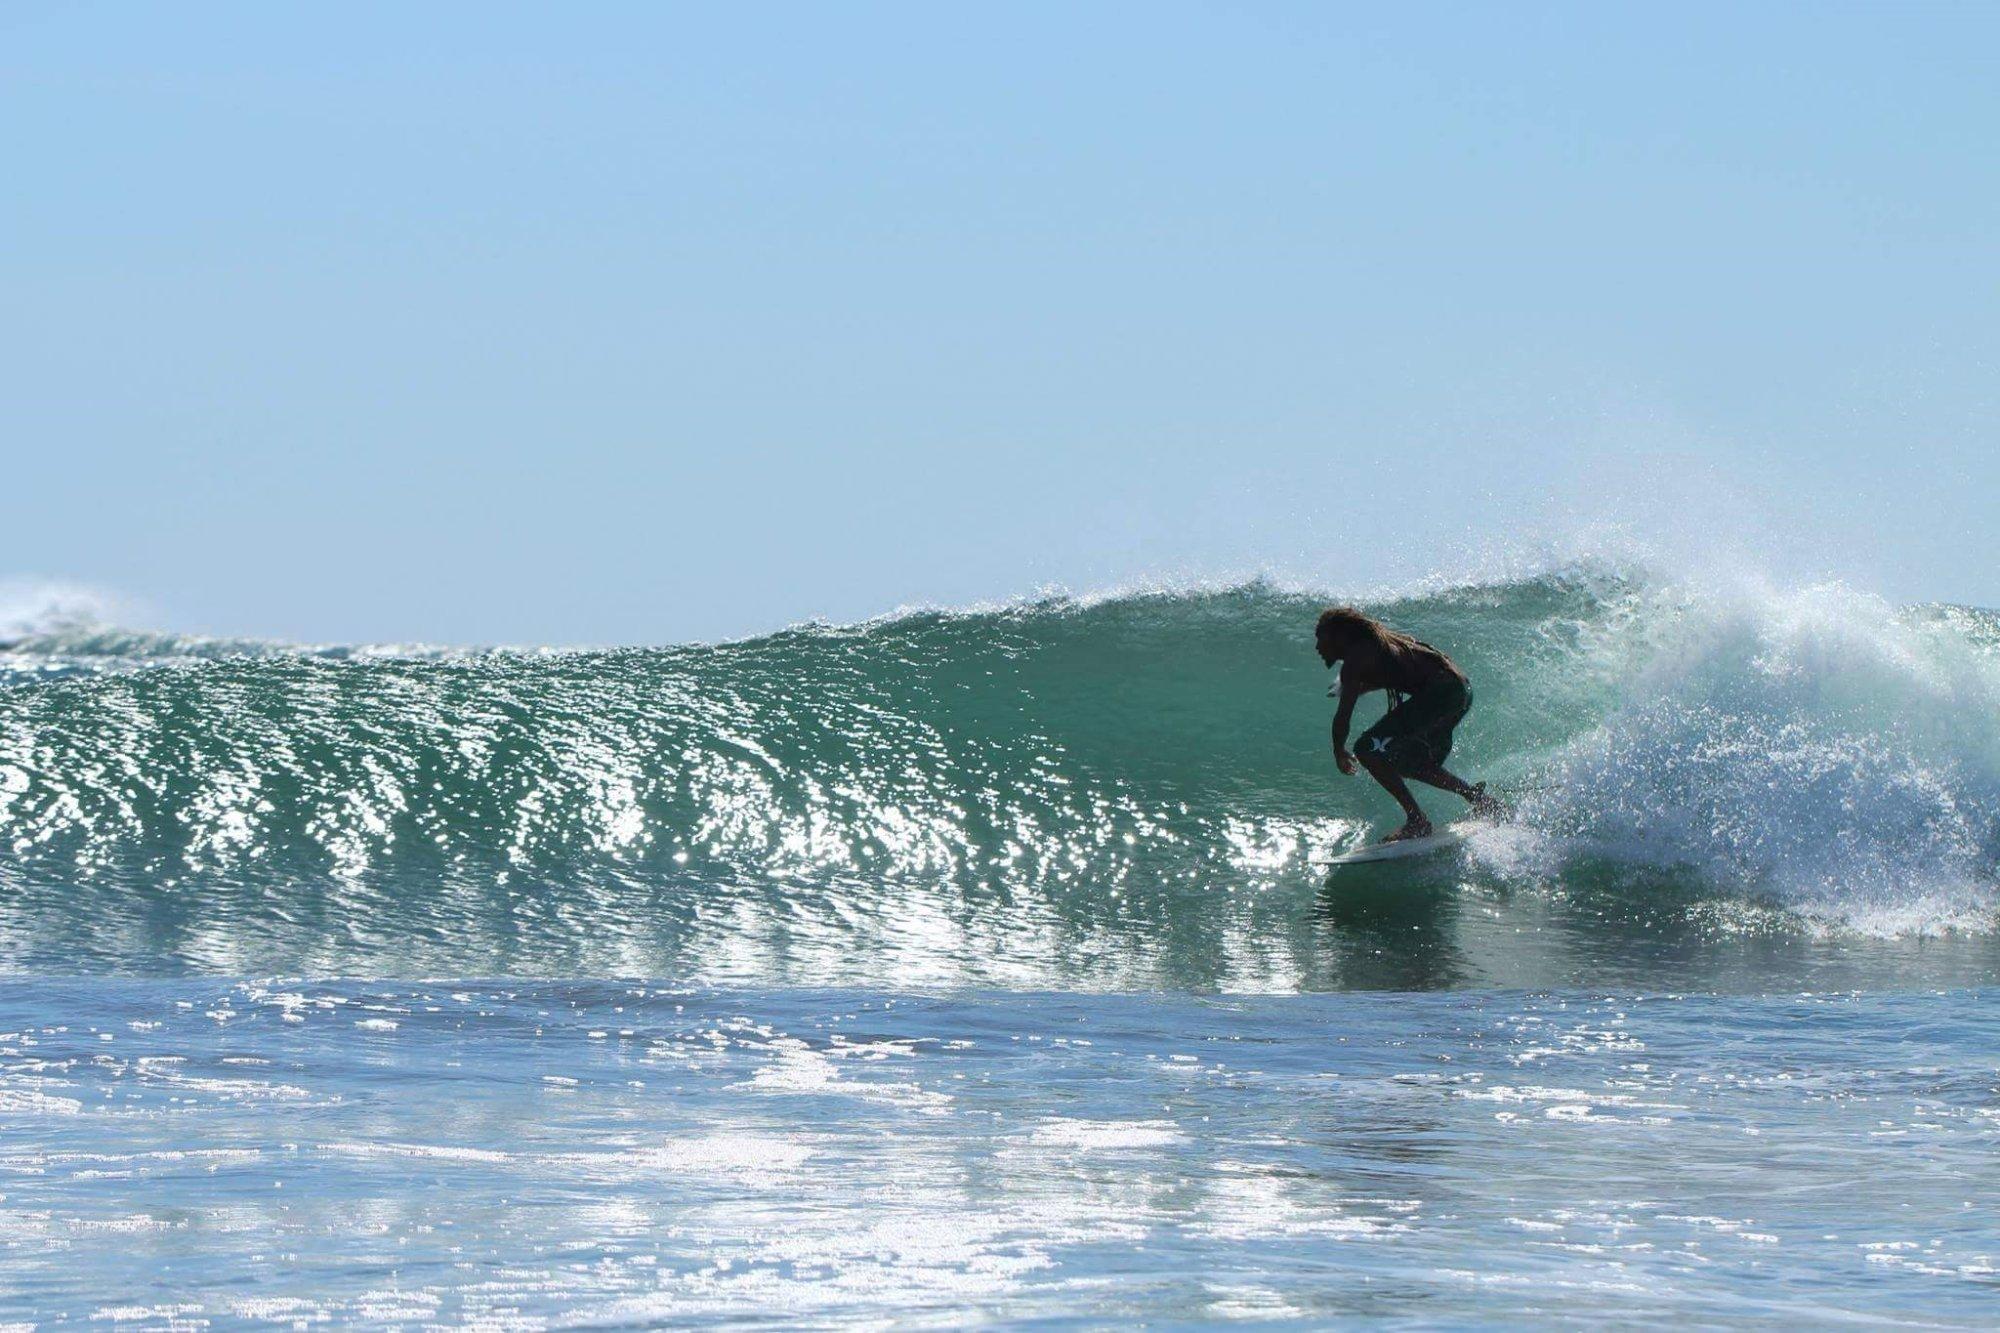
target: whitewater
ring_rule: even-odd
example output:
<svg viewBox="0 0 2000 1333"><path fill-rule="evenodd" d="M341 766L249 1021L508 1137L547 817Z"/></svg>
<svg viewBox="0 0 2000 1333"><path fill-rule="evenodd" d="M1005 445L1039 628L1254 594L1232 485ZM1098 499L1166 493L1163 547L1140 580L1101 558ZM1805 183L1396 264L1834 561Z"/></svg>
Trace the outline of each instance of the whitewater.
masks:
<svg viewBox="0 0 2000 1333"><path fill-rule="evenodd" d="M606 650L311 646L127 630L82 599L13 619L0 648L0 1315L45 1323L484 1325L1369 1319L1396 1322L1863 1320L1983 1324L2000 1281L2000 1017L2000 614L1965 606L1893 604L1858 588L1580 562L1358 599L1366 610L1451 652L1477 688L1452 767L1507 791L1516 815L1449 859L1325 875L1313 865L1393 826L1387 796L1334 770L1313 618L1339 592L1256 581L915 611L716 644Z"/></svg>

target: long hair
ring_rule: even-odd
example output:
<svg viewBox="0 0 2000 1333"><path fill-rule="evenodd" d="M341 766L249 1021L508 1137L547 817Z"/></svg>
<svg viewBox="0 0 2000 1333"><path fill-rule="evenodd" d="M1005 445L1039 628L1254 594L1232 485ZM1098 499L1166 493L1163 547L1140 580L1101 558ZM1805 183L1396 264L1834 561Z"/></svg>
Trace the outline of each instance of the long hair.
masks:
<svg viewBox="0 0 2000 1333"><path fill-rule="evenodd" d="M1349 605L1324 610L1316 623L1316 637L1330 640L1333 645L1343 648L1360 640L1371 641L1389 660L1406 660L1409 655L1423 652L1429 647L1408 635L1391 629Z"/></svg>

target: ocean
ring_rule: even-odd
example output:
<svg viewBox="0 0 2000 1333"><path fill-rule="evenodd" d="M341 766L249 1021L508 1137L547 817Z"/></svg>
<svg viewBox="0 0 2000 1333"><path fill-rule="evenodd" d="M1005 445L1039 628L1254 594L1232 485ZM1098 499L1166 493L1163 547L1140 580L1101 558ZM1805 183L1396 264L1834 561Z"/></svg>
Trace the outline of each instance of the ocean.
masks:
<svg viewBox="0 0 2000 1333"><path fill-rule="evenodd" d="M1453 653L1478 691L1450 766L1507 792L1518 817L1445 858L1325 872L1313 864L1388 830L1396 810L1368 780L1335 773L1312 621L1329 594L1256 582L925 610L720 644L605 650L305 646L142 633L89 622L28 626L0 655L0 1324L143 1327L1118 1324L1347 1319L1396 1324L1843 1322L1990 1326L2000 1293L2000 614L1949 605L1896 606L1858 590L1582 564L1371 598L1365 608Z"/></svg>

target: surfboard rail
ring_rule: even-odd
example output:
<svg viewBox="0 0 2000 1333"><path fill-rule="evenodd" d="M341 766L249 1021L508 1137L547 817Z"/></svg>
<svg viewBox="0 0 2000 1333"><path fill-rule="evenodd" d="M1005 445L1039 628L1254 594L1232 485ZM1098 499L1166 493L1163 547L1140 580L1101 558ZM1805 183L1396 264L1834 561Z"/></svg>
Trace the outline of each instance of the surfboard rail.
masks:
<svg viewBox="0 0 2000 1333"><path fill-rule="evenodd" d="M1467 819L1447 825L1427 837L1389 842L1377 842L1327 859L1316 861L1316 865L1330 869L1420 857L1445 852L1460 846L1475 832L1486 825L1486 821Z"/></svg>

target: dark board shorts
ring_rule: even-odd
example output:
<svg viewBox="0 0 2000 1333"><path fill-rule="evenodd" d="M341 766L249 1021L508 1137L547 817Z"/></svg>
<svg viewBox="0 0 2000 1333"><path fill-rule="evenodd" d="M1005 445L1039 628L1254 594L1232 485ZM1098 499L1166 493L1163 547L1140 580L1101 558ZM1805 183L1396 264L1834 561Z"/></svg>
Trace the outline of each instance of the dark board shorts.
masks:
<svg viewBox="0 0 2000 1333"><path fill-rule="evenodd" d="M1471 707L1472 693L1468 684L1446 673L1396 706L1359 737L1354 753L1365 762L1385 762L1397 773L1409 774L1442 764L1451 752L1454 731Z"/></svg>

